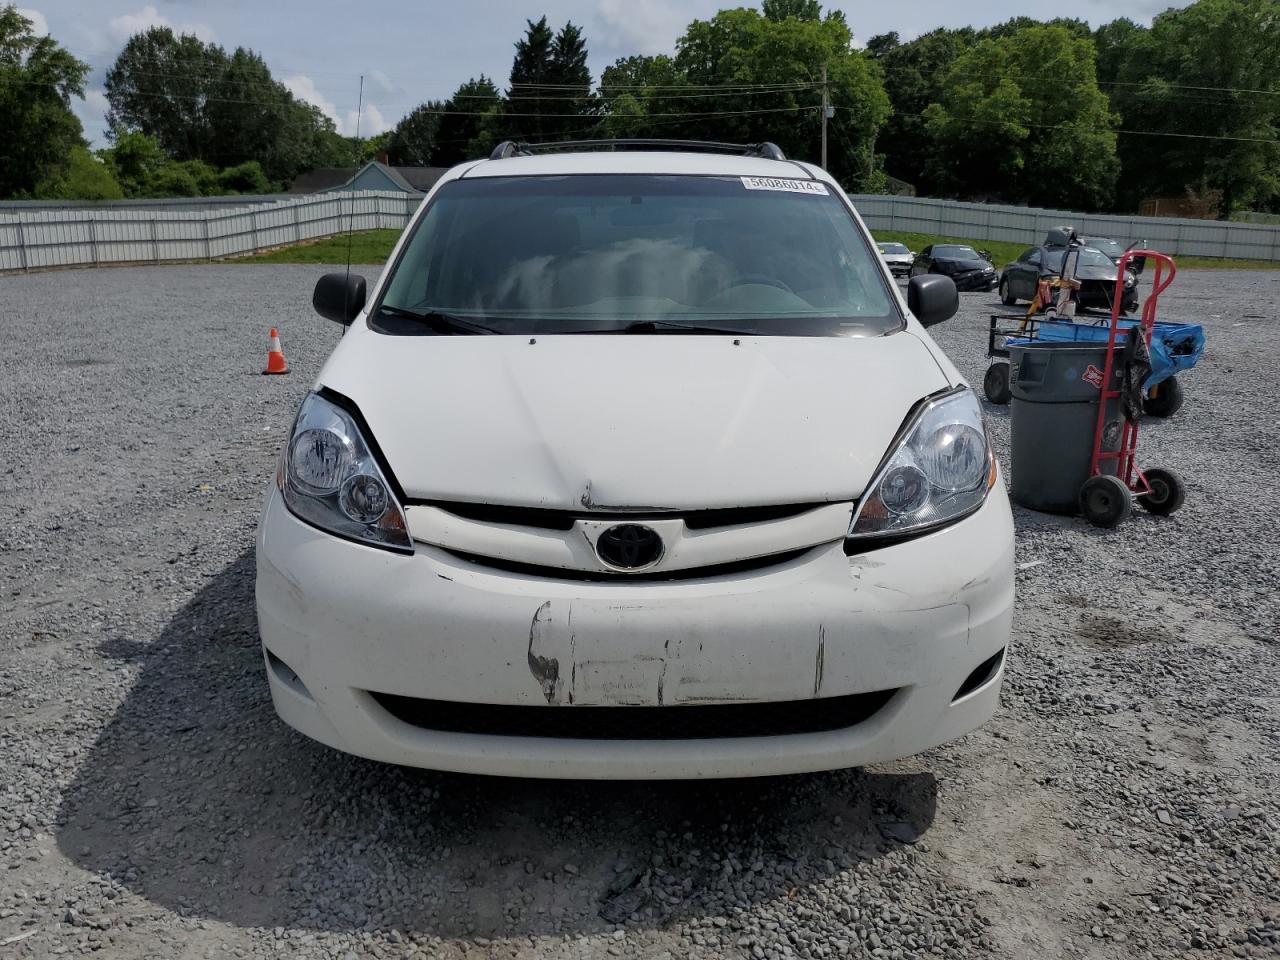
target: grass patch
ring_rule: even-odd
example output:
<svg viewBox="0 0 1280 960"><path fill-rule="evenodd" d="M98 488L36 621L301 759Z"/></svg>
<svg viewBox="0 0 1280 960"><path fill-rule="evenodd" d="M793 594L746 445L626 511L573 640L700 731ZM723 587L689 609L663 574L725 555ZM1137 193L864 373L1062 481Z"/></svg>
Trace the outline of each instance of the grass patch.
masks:
<svg viewBox="0 0 1280 960"><path fill-rule="evenodd" d="M337 264L347 261L348 238L345 234L280 248L259 254L236 258L231 262L256 263ZM1016 259L1028 246L1023 244L937 236L921 233L878 231L874 235L877 241L902 242L916 252L933 243L952 243L965 244L992 252L994 266L1000 268ZM374 230L357 232L351 236L351 263L356 264L381 264L385 262L400 235L400 230ZM1267 261L1229 260L1204 257L1176 257L1175 261L1180 269L1280 269L1280 263Z"/></svg>
<svg viewBox="0 0 1280 960"><path fill-rule="evenodd" d="M341 264L347 262L349 242L352 264L372 265L385 263L402 231L389 229L354 232L349 236L337 235L310 242L305 242L275 249L259 254L234 258L232 262L249 263Z"/></svg>

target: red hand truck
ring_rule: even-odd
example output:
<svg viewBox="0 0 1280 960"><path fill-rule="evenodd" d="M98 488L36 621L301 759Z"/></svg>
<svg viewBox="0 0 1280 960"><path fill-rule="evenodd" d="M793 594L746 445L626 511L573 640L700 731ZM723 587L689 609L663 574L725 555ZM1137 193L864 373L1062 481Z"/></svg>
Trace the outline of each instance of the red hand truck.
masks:
<svg viewBox="0 0 1280 960"><path fill-rule="evenodd" d="M1118 446L1114 449L1103 449L1116 444L1107 442L1109 401L1119 399L1124 391L1113 386L1118 354L1125 352L1128 336L1141 336L1149 349L1154 328L1159 295L1172 283L1176 273L1174 261L1168 255L1148 250L1131 250L1124 253L1119 263L1093 444L1089 476L1079 492L1081 513L1098 527L1115 527L1130 515L1134 498L1152 514L1168 515L1180 508L1185 500L1185 484L1176 472L1165 468L1140 469L1134 462L1139 429L1138 421L1123 415ZM1120 311L1125 273L1130 261L1141 257L1156 264L1152 280L1152 288L1143 306L1140 321L1136 326L1120 327ZM1114 461L1114 472L1104 472L1104 465Z"/></svg>

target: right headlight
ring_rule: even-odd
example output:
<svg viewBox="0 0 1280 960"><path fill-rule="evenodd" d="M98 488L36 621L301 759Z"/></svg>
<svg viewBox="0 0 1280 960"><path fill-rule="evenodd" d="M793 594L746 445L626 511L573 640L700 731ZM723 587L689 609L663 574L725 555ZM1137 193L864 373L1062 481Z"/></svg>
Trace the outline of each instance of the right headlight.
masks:
<svg viewBox="0 0 1280 960"><path fill-rule="evenodd" d="M330 533L368 545L404 552L414 551L402 508L353 416L344 409L317 393L312 393L303 401L285 452L278 480L286 505L296 516Z"/></svg>
<svg viewBox="0 0 1280 960"><path fill-rule="evenodd" d="M995 461L986 434L979 402L973 390L967 387L935 398L922 405L900 441L858 503L847 536L857 538L916 533L956 520L980 508L996 479Z"/></svg>

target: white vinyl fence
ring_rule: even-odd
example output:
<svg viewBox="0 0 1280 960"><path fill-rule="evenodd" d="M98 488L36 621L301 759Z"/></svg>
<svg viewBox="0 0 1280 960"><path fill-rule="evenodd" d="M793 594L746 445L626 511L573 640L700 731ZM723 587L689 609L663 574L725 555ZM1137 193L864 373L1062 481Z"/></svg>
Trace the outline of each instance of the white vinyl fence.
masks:
<svg viewBox="0 0 1280 960"><path fill-rule="evenodd" d="M237 255L354 230L382 228L402 229L423 198L417 194L366 191L354 193L327 193L230 208L166 210L99 204L70 209L15 212L0 211L0 272L120 263L206 260Z"/></svg>
<svg viewBox="0 0 1280 960"><path fill-rule="evenodd" d="M341 233L348 229L403 228L421 201L420 194L364 191L353 194L337 192L211 208L165 209L106 203L67 208L17 211L0 208L0 273L57 267L217 259ZM857 195L852 198L871 231L901 231L968 239L1033 244L1041 242L1049 228L1067 223L1084 233L1110 237L1127 244L1136 240L1173 255L1280 261L1280 225L1109 215L1089 215L1025 207L980 204L912 197Z"/></svg>
<svg viewBox="0 0 1280 960"><path fill-rule="evenodd" d="M851 197L870 230L914 232L974 240L1035 244L1042 243L1049 228L1071 224L1082 234L1113 238L1125 245L1142 240L1151 248L1173 255L1280 261L1280 225L1167 218L1072 213L1038 208L960 202L913 197L861 195Z"/></svg>

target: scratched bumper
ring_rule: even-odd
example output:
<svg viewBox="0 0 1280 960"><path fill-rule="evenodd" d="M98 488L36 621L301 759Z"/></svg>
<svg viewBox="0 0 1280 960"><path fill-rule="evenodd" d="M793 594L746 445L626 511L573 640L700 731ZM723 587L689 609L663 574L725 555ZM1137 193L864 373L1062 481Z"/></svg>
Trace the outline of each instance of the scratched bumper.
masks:
<svg viewBox="0 0 1280 960"><path fill-rule="evenodd" d="M934 534L850 559L838 543L816 548L788 564L728 577L667 583L584 583L523 576L479 567L422 544L409 558L336 539L296 520L272 491L259 530L257 608L273 701L284 721L317 740L350 753L388 762L473 773L574 778L673 778L765 775L855 766L909 755L962 735L985 722L995 711L1003 670L959 699L955 694L973 670L1008 644L1013 594L1013 529L1002 484L973 517ZM782 736L650 741L507 736L427 730L399 720L381 707L371 694L570 710L576 705L665 707L736 702L772 703L891 690L899 692L870 719L845 729Z"/></svg>

